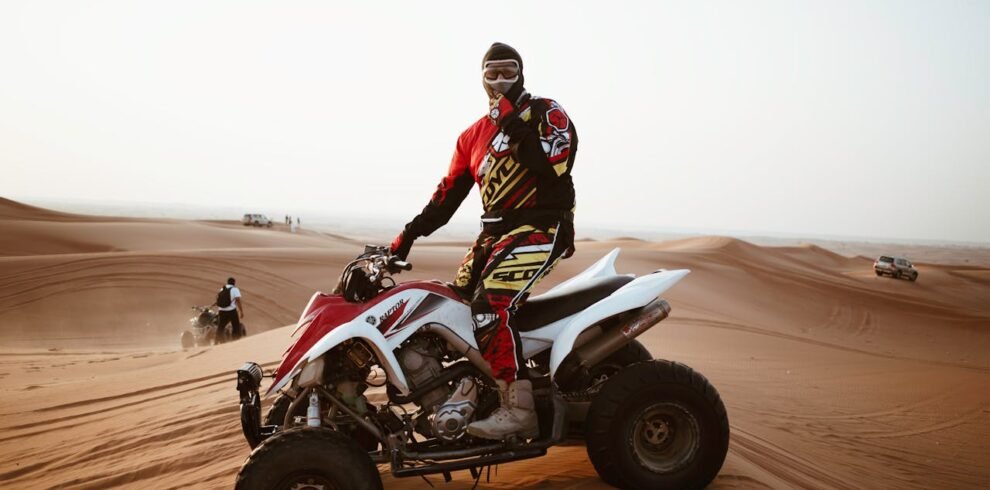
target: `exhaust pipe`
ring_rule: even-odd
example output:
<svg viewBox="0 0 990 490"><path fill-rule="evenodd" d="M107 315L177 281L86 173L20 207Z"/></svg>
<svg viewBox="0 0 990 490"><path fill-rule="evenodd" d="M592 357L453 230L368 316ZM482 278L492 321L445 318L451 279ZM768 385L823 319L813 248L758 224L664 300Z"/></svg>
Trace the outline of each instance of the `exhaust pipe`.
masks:
<svg viewBox="0 0 990 490"><path fill-rule="evenodd" d="M607 328L603 328L603 333L580 346L573 351L562 364L558 370L557 377L563 384L571 386L580 385L579 381L587 376L592 367L605 359L651 327L668 317L671 310L669 303L664 300L658 298L641 309L634 317L627 321L620 320L620 324Z"/></svg>

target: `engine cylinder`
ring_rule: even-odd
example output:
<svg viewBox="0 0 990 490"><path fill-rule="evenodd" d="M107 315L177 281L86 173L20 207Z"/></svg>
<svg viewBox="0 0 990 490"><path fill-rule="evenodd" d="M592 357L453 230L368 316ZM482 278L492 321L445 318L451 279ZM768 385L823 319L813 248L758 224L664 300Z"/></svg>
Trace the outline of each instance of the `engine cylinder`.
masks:
<svg viewBox="0 0 990 490"><path fill-rule="evenodd" d="M439 360L440 352L430 352L436 349L424 342L416 342L401 349L399 355L399 361L410 384L410 388L414 389L438 375L443 370ZM422 396L419 401L420 406L429 412L437 405L443 402L447 396L447 388L439 387L430 391Z"/></svg>

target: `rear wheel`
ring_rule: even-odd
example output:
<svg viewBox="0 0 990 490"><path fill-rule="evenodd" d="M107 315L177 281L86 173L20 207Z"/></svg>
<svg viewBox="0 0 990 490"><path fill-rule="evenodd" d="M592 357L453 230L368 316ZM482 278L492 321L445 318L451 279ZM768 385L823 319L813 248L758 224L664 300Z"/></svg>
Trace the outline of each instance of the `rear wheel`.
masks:
<svg viewBox="0 0 990 490"><path fill-rule="evenodd" d="M607 380L626 367L644 361L648 361L653 359L652 355L638 340L632 340L617 351L608 356L607 358L594 366L589 371L591 380L589 385L584 392L589 395L589 399L599 392Z"/></svg>
<svg viewBox="0 0 990 490"><path fill-rule="evenodd" d="M726 411L718 393L705 377L682 364L661 360L638 363L621 371L608 380L592 403L587 420L587 450L591 461L602 479L616 487L634 489L675 489L702 488L712 481L722 467L728 449L729 429Z"/></svg>
<svg viewBox="0 0 990 490"><path fill-rule="evenodd" d="M377 468L369 456L347 438L328 429L305 427L279 433L266 440L252 452L238 474L235 486L236 490L382 490L382 483Z"/></svg>

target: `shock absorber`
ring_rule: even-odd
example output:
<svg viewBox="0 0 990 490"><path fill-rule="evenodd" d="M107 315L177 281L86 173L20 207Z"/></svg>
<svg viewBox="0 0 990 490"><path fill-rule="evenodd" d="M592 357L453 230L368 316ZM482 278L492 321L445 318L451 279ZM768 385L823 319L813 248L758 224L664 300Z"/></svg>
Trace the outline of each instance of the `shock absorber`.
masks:
<svg viewBox="0 0 990 490"><path fill-rule="evenodd" d="M314 391L309 395L309 405L307 409L307 426L312 427L320 427L321 425L320 402L318 394Z"/></svg>

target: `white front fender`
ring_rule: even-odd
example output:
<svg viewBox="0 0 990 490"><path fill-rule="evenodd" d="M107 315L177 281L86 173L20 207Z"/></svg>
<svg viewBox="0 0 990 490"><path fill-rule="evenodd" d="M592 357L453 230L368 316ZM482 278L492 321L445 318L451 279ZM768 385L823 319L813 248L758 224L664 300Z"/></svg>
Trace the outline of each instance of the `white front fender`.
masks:
<svg viewBox="0 0 990 490"><path fill-rule="evenodd" d="M553 378L557 369L574 347L575 341L582 332L603 320L623 312L633 310L647 305L688 274L690 270L683 269L668 271L660 271L637 278L580 313L570 318L558 336L554 339L550 359L550 373Z"/></svg>

